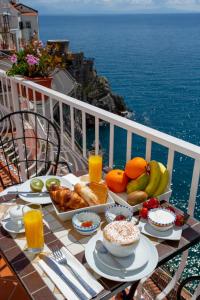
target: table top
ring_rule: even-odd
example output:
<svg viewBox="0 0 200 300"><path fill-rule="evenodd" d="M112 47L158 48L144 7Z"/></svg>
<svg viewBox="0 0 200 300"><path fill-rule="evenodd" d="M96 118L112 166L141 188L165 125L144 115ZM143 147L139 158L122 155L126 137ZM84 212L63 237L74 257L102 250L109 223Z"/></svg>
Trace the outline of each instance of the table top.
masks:
<svg viewBox="0 0 200 300"><path fill-rule="evenodd" d="M49 300L65 300L63 296L46 274L41 268L38 263L38 258L31 257L25 250L26 246L26 242L24 234L19 234L16 236L9 235L1 226L0 231L0 250L24 286L30 296L31 299L38 300L48 299ZM84 252L85 245L91 237L81 235L75 231L70 220L63 223L57 216L52 205L43 207L44 221L45 222L44 229L45 244L44 251L46 253L50 253L51 249L56 246L60 247L65 246L95 277L103 285L104 289L98 297L98 299L109 299L114 294L130 285L130 283L121 283L109 280L101 277L92 271L87 264L85 259ZM157 249L159 257L158 267L162 264L200 241L200 223L189 215L187 221L183 228L182 236L180 241L166 241L155 238L150 238L153 242ZM4 197L4 202L8 203L6 197ZM1 206L4 205L1 199L0 200ZM163 202L162 205L165 206L167 202ZM101 214L102 220L104 220L104 216ZM101 227L106 223L103 221Z"/></svg>

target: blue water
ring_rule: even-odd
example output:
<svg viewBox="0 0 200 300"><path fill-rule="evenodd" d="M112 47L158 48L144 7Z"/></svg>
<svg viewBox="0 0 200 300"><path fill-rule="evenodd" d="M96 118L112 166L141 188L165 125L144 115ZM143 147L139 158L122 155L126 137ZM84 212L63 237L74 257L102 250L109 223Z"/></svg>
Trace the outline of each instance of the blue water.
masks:
<svg viewBox="0 0 200 300"><path fill-rule="evenodd" d="M95 63L98 73L108 78L113 90L124 97L128 106L133 112L133 120L196 144L200 146L200 120L199 116L200 112L200 14L173 14L169 15L138 15L104 16L40 16L40 32L42 40L53 39L69 39L72 51L84 51L86 57L95 57ZM182 155L176 155L173 185L173 203L184 209L186 209L191 177L192 160ZM117 141L122 147L115 147L115 165L123 165L125 160L126 146L125 134L123 130L116 129ZM136 136L134 136L132 155L144 155L144 140ZM168 152L163 148L153 144L153 158L166 162ZM190 263L190 273L197 271L200 265L194 253L200 251L195 246ZM101 129L101 144L105 150L108 146L108 127ZM198 193L198 204L195 211L195 216L200 219L200 193Z"/></svg>

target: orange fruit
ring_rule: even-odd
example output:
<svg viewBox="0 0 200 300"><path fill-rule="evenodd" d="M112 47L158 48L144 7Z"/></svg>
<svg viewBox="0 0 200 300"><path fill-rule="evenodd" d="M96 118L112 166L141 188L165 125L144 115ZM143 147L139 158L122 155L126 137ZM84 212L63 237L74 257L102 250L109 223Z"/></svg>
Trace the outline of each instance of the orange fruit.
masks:
<svg viewBox="0 0 200 300"><path fill-rule="evenodd" d="M130 160L126 163L125 172L128 177L132 179L135 179L141 175L145 172L147 167L147 163L146 160L140 157L136 157Z"/></svg>
<svg viewBox="0 0 200 300"><path fill-rule="evenodd" d="M128 183L128 178L123 170L117 169L116 169L107 173L105 180L107 185L110 190L116 193L120 193L125 191Z"/></svg>

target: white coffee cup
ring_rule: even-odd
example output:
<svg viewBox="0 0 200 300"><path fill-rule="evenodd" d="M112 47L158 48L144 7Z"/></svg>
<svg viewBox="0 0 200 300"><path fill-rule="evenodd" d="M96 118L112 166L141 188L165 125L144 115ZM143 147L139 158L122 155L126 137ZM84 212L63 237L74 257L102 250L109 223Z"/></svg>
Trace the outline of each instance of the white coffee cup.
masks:
<svg viewBox="0 0 200 300"><path fill-rule="evenodd" d="M14 223L17 228L17 229L21 229L23 226L23 213L22 208L23 210L24 205L17 205L10 208L9 213L11 221Z"/></svg>

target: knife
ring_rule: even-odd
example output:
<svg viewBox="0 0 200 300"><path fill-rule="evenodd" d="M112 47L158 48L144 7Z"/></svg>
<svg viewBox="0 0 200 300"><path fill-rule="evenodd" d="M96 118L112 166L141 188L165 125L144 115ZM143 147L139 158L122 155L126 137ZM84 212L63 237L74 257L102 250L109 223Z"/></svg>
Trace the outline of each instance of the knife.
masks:
<svg viewBox="0 0 200 300"><path fill-rule="evenodd" d="M52 258L45 256L42 257L42 258L49 267L65 282L70 288L79 298L81 300L89 300L89 299L74 283L68 278L67 278L57 265Z"/></svg>
<svg viewBox="0 0 200 300"><path fill-rule="evenodd" d="M37 192L23 191L8 191L7 194L8 195L24 194L25 194L33 196L39 196L47 195L50 193L46 191L44 192Z"/></svg>

